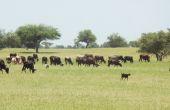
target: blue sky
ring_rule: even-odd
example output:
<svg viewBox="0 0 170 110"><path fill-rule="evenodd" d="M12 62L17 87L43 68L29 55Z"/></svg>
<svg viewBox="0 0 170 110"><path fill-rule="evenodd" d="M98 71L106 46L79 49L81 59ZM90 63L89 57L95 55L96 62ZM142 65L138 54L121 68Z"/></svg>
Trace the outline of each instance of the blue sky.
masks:
<svg viewBox="0 0 170 110"><path fill-rule="evenodd" d="M53 26L58 28L62 35L61 39L54 42L59 45L73 45L75 39L80 31L86 29L91 29L94 34L96 35L97 39L97 43L101 44L106 41L108 36L113 33L118 33L128 41L136 40L140 37L141 33L148 32L152 32L161 30L165 30L170 27L170 13L169 15L170 7L170 0L0 0L1 5L0 10L1 17L0 18L0 29L4 29L7 31L13 31L20 26L27 24L45 24Z"/></svg>

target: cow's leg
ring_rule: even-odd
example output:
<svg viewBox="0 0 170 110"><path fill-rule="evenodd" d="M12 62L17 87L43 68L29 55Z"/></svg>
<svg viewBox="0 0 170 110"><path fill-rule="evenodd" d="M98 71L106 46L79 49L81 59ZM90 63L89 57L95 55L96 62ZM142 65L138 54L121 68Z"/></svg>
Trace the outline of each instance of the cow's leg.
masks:
<svg viewBox="0 0 170 110"><path fill-rule="evenodd" d="M23 65L22 71L25 71L26 74L26 69Z"/></svg>

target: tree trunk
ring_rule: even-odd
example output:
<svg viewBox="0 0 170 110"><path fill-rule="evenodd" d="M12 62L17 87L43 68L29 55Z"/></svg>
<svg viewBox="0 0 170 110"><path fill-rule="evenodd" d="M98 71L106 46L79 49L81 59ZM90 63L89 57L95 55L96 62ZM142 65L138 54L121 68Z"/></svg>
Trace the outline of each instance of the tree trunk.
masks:
<svg viewBox="0 0 170 110"><path fill-rule="evenodd" d="M35 52L38 53L39 51L38 52L39 45L38 41L35 46Z"/></svg>
<svg viewBox="0 0 170 110"><path fill-rule="evenodd" d="M159 56L160 55L156 54L155 53L157 61L159 61Z"/></svg>
<svg viewBox="0 0 170 110"><path fill-rule="evenodd" d="M157 59L157 61L162 61L163 57L163 55L155 54Z"/></svg>
<svg viewBox="0 0 170 110"><path fill-rule="evenodd" d="M38 47L36 45L35 49L36 51L34 52L38 53Z"/></svg>
<svg viewBox="0 0 170 110"><path fill-rule="evenodd" d="M86 45L86 49L89 45L89 44L88 42Z"/></svg>

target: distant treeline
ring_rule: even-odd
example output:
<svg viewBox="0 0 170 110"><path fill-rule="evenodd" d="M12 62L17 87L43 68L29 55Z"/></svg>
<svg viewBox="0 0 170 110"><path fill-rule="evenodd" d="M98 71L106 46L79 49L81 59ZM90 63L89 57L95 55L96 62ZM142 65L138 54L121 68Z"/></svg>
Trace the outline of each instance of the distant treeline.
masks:
<svg viewBox="0 0 170 110"><path fill-rule="evenodd" d="M156 55L157 60L160 61L166 56L170 54L170 29L167 29L167 31L160 31L156 32L142 33L139 39L138 39L134 41L127 42L127 40L123 37L117 33L110 34L109 36L105 36L107 37L107 41L104 41L102 45L97 44L96 41L97 37L92 32L89 28L84 30L80 31L76 37L75 35L74 44L75 45L67 45L69 46L59 45L53 46L53 48L106 48L127 47L139 47L139 52L143 52ZM14 32L5 32L7 31L1 29L0 32L0 48L35 48L37 54L38 52L38 48L51 48L53 44L54 43L49 42L50 40L59 39L62 37L62 33L61 35L57 28L50 26L41 24L37 25L33 24L29 24L27 25L21 26L17 28Z"/></svg>

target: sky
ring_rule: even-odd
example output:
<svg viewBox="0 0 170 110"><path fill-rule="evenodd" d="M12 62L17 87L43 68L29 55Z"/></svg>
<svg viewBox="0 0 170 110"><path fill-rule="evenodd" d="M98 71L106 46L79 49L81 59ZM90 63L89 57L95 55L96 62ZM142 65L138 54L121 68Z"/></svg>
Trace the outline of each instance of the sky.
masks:
<svg viewBox="0 0 170 110"><path fill-rule="evenodd" d="M59 29L58 30L61 34L61 38L53 42L57 45L65 45L65 46L74 44L74 39L77 38L79 32L83 30L88 29L92 30L93 34L95 34L97 39L96 41L99 45L107 41L107 37L113 33L117 33L128 41L136 40L139 39L142 33L151 32L155 32L161 30L165 30L170 27L170 0L0 0L1 5L0 8L0 29L3 29L7 31L14 31L20 26L28 24L43 24L52 26Z"/></svg>

